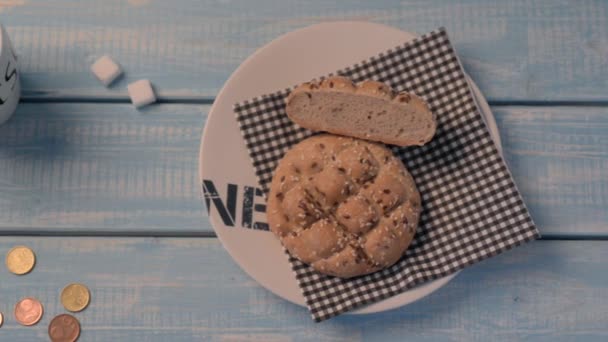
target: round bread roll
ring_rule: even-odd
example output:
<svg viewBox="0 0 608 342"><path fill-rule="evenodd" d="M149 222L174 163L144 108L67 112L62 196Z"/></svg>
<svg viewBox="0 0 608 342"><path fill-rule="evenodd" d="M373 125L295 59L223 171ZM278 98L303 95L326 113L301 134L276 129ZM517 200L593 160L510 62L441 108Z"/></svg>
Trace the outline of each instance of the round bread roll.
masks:
<svg viewBox="0 0 608 342"><path fill-rule="evenodd" d="M421 209L420 196L413 179L400 160L383 145L353 138L322 134L305 139L287 152L275 170L268 199L267 215L270 228L292 255L322 273L343 278L349 278L374 272L390 266L400 259L412 240L418 224Z"/></svg>

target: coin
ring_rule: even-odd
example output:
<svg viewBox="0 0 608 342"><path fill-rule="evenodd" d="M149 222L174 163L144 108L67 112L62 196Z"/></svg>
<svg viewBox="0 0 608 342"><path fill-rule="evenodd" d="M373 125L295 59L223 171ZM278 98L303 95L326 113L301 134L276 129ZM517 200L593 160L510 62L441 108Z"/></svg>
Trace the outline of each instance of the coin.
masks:
<svg viewBox="0 0 608 342"><path fill-rule="evenodd" d="M0 327L2 327L4 319L3 315L4 314L0 312Z"/></svg>
<svg viewBox="0 0 608 342"><path fill-rule="evenodd" d="M85 309L88 305L90 301L90 293L87 287L82 284L74 283L68 285L62 290L61 295L61 301L66 310L73 312L79 312Z"/></svg>
<svg viewBox="0 0 608 342"><path fill-rule="evenodd" d="M8 270L15 274L20 275L29 273L33 269L36 260L34 252L30 248L23 246L16 246L11 249L7 254L6 259L6 263Z"/></svg>
<svg viewBox="0 0 608 342"><path fill-rule="evenodd" d="M18 302L15 306L14 314L17 321L21 324L25 326L30 326L35 324L39 322L43 314L43 307L39 300L29 297L23 299Z"/></svg>
<svg viewBox="0 0 608 342"><path fill-rule="evenodd" d="M77 341L80 334L80 324L78 320L71 315L67 314L60 314L52 319L49 325L48 330L48 334L52 342L72 342Z"/></svg>

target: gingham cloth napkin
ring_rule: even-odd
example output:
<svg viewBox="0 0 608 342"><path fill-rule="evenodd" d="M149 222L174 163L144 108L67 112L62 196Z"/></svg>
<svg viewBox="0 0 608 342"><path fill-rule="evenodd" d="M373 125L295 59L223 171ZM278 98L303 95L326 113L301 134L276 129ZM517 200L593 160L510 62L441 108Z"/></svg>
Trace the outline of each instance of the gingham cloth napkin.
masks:
<svg viewBox="0 0 608 342"><path fill-rule="evenodd" d="M372 79L387 83L396 90L413 92L426 99L437 118L438 126L436 134L432 141L423 147L393 148L394 153L400 157L414 178L422 197L423 212L414 240L401 260L388 269L368 275L345 280L320 274L307 265L290 257L290 261L314 321L321 321L353 309L393 296L422 283L437 279L538 237L538 233L507 168L479 112L457 56L444 29L440 28L352 66L336 72L357 81ZM286 151L295 144L314 133L291 122L285 112L285 99L291 90L287 89L236 104L235 111L242 134L262 189L267 192L275 167Z"/></svg>

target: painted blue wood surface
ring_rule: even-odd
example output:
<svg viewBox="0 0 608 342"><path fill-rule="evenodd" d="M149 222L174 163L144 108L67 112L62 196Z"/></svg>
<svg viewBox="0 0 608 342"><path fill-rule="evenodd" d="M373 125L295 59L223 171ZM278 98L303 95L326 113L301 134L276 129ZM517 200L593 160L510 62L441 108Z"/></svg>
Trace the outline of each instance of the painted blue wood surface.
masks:
<svg viewBox="0 0 608 342"><path fill-rule="evenodd" d="M62 313L58 291L68 282L81 281L89 285L94 299L87 310L76 315L84 326L81 341L298 341L420 340L425 341L608 341L608 267L608 210L608 105L608 2L599 1L389 1L362 1L178 0L173 2L153 0L0 0L0 22L8 27L21 58L26 103L9 123L0 127L0 234L98 234L110 237L0 237L0 256L15 244L28 244L37 251L38 265L32 274L18 278L0 267L0 309L5 315L0 341L47 340L46 327L53 315ZM369 20L421 33L439 26L446 26L467 69L489 100L501 105L493 107L502 137L506 160L538 226L545 237L569 240L535 242L465 270L452 283L424 300L401 309L370 316L344 316L314 325L305 310L278 298L259 286L236 266L215 238L123 238L119 234L164 235L205 235L212 231L200 202L198 184L198 143L209 105L163 104L138 112L126 103L125 84L138 78L150 77L165 100L211 102L230 73L254 50L283 33L312 24L333 20ZM105 52L113 56L128 70L126 76L110 89L101 87L88 70L94 59ZM39 327L19 327L10 314L15 301L28 294L39 297L47 310ZM514 106L526 100L543 106ZM48 103L44 100L67 102L82 101L99 103Z"/></svg>
<svg viewBox="0 0 608 342"><path fill-rule="evenodd" d="M535 221L544 236L597 237L604 237L608 236L608 145L608 107L536 107L502 106L493 108L501 136L505 157L515 180Z"/></svg>
<svg viewBox="0 0 608 342"><path fill-rule="evenodd" d="M130 232L202 232L211 230L203 210L198 181L198 146L208 106L190 105L156 105L137 112L131 105L100 104L22 104L13 118L0 128L0 226L4 232L33 232L40 231L93 233L99 231L124 234Z"/></svg>
<svg viewBox="0 0 608 342"><path fill-rule="evenodd" d="M235 68L257 48L284 33L316 23L339 20L364 20L387 24L409 31L424 32L443 25L447 28L468 71L490 100L608 100L608 3L604 1L506 1L458 0L413 1L263 0L207 1L191 0L164 1L140 0L53 0L6 0L1 3L0 21L8 27L22 61L25 96L40 98L126 98L125 83L144 77L152 78L164 98L212 98ZM115 57L127 70L126 78L110 90L102 88L89 72L89 66L96 57L106 53Z"/></svg>
<svg viewBox="0 0 608 342"><path fill-rule="evenodd" d="M521 340L544 341L603 341L607 340L608 302L606 261L608 257L608 241L543 241L532 243L467 269L446 286L430 296L410 306L380 314L360 316L342 316L320 324L313 323L305 309L278 298L255 283L234 264L216 239L202 238L175 239L164 238L11 238L0 238L0 254L4 254L12 245L26 243L34 249L38 257L36 268L29 276L17 277L1 267L0 308L6 315L5 325L0 329L0 341L29 341L44 340L48 323L53 316L63 312L58 293L68 282L79 281L89 285L92 296L91 304L84 312L76 314L82 325L82 341L363 341L412 341L510 341ZM38 326L29 328L18 326L10 313L13 305L21 296L35 296L45 304L45 316Z"/></svg>
<svg viewBox="0 0 608 342"><path fill-rule="evenodd" d="M212 231L203 208L198 185L198 144L209 106L166 104L152 106L140 113L129 105L115 104L41 104L21 104L15 117L0 129L0 232L28 232L104 234L204 234ZM608 164L608 109L601 107L494 107L503 143L505 155L518 185L543 236L608 236L608 211L608 181L604 171Z"/></svg>

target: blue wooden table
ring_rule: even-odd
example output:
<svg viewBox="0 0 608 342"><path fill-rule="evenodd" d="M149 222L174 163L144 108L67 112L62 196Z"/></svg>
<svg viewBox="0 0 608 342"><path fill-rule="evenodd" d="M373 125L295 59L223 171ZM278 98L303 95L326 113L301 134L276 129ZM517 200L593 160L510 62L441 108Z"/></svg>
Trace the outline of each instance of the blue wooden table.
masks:
<svg viewBox="0 0 608 342"><path fill-rule="evenodd" d="M0 21L8 28L22 65L23 99L14 118L0 128L0 256L17 243L29 245L37 252L38 263L33 273L19 278L0 267L0 309L7 319L0 331L0 341L46 340L46 327L53 315L63 312L58 295L65 283L79 281L90 285L93 303L78 316L83 328L81 341L261 341L452 340L456 341L537 340L608 340L608 2L599 1L362 1L136 0L0 0ZM215 237L201 204L197 172L199 140L211 102L232 71L255 49L283 33L315 23L337 20L368 20L420 33L445 25L467 69L491 103L501 133L506 159L544 239L468 268L445 287L413 305L380 314L361 316L346 315L314 325L306 310L282 300L255 283L237 267ZM103 54L109 54L123 65L128 74L110 89L103 88L89 72L90 63ZM157 87L161 103L137 112L128 102L125 84L140 78L150 78ZM39 297L47 311L41 323L29 329L16 324L11 313L14 302L26 295Z"/></svg>

